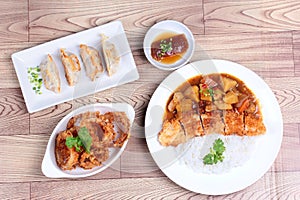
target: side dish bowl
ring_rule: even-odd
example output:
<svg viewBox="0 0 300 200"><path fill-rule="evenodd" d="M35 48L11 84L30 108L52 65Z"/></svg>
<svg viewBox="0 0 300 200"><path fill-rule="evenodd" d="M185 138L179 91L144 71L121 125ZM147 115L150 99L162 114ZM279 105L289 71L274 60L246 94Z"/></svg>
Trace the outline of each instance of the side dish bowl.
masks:
<svg viewBox="0 0 300 200"><path fill-rule="evenodd" d="M193 54L195 46L195 42L194 37L192 33L187 26L179 22L171 20L166 20L158 23L152 26L148 31L145 36L143 44L143 47L145 55L150 63L154 66L160 69L165 70L174 70L179 68L185 65L191 58ZM166 64L162 62L160 62L154 59L151 54L151 44L157 40L157 38L167 33L176 34L183 34L186 38L188 43L188 47L185 53L183 53L179 59L173 63L168 63Z"/></svg>
<svg viewBox="0 0 300 200"><path fill-rule="evenodd" d="M73 111L64 117L57 125L53 131L50 137L42 163L42 171L45 176L51 178L77 178L90 176L100 172L104 170L113 164L120 156L124 150L129 140L125 141L125 142L121 148L109 148L109 158L100 166L89 170L85 170L78 167L74 170L68 170L64 171L59 168L56 162L55 153L55 142L57 134L61 131L66 129L66 126L70 118L81 113L89 111L95 112L96 111L100 111L100 113L104 113L112 111L116 111L125 112L132 126L134 120L135 114L133 107L128 104L122 103L97 103L99 104L94 104L81 107Z"/></svg>

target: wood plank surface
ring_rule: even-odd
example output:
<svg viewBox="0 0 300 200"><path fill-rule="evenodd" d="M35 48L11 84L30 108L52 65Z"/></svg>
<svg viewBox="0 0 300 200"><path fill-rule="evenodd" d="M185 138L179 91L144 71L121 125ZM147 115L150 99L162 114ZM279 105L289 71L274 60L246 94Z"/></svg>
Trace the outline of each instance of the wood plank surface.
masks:
<svg viewBox="0 0 300 200"><path fill-rule="evenodd" d="M30 198L30 183L0 183L0 196L2 200L6 199L23 200L29 200Z"/></svg>
<svg viewBox="0 0 300 200"><path fill-rule="evenodd" d="M1 43L12 42L17 42L28 41L28 3L29 2L25 1L20 2L19 0L12 0L8 1L1 1L0 14L0 39Z"/></svg>
<svg viewBox="0 0 300 200"><path fill-rule="evenodd" d="M156 0L152 1L126 0L107 1L97 0L71 1L61 0L32 0L24 1L12 0L1 2L0 13L0 189L0 199L207 199L211 200L232 199L300 199L300 111L300 2L296 0L253 0L247 1L225 0ZM243 190L228 195L210 196L194 193L177 185L167 178L157 166L149 153L144 134L144 124L146 109L153 93L157 87L171 72L157 69L148 62L143 51L143 40L146 32L153 24L166 19L174 20L184 23L193 33L196 43L195 52L191 61L207 59L224 59L239 63L252 70L264 79L276 96L282 112L284 127L282 146L274 163L267 173L254 184ZM27 111L18 80L11 59L13 53L65 36L110 22L119 19L123 24L140 76L139 80L61 104L30 114ZM71 111L82 106L100 102L125 102L133 106L136 114L129 142L123 154L111 167L96 175L80 179L51 179L44 176L41 171L41 164L50 135L58 122Z"/></svg>
<svg viewBox="0 0 300 200"><path fill-rule="evenodd" d="M21 92L20 89L0 89L0 136L3 135L27 134L29 134L29 114L27 111L23 97Z"/></svg>
<svg viewBox="0 0 300 200"><path fill-rule="evenodd" d="M34 136L25 135L16 135L14 136L0 136L0 147L1 145L0 154L1 159L0 171L1 175L0 182L25 182L29 180L40 180L45 179L41 172L41 165L47 142L50 137L39 135L38 137Z"/></svg>
<svg viewBox="0 0 300 200"><path fill-rule="evenodd" d="M43 135L30 135L0 136L0 158L1 162L0 169L0 183L20 182L39 181L47 181L54 180L58 181L60 179L50 179L46 177L42 174L41 167L42 162L50 135ZM111 167L100 173L94 176L85 178L86 179L97 179L116 178L120 178L120 159L118 159ZM60 180L64 181L67 179L62 179Z"/></svg>
<svg viewBox="0 0 300 200"><path fill-rule="evenodd" d="M222 0L204 0L204 8L205 34L220 33L252 32L267 31L277 31L300 30L300 24L299 17L300 3L296 0L287 1L283 0L252 0L248 1Z"/></svg>
<svg viewBox="0 0 300 200"><path fill-rule="evenodd" d="M292 32L269 32L267 33L259 32L255 34L247 33L219 34L210 35L196 36L196 49L192 61L195 61L205 59L220 59L229 60L241 64L254 71L259 75L265 77L273 77L294 76L294 69L292 41Z"/></svg>
<svg viewBox="0 0 300 200"><path fill-rule="evenodd" d="M155 23L164 20L171 19L183 22L196 34L204 34L204 29L203 24L202 1L198 0L194 1L190 0L160 1L154 1L150 3L146 1L144 2L136 0L130 2L121 0L113 1L99 1L95 0L91 1L82 1L82 2L74 0L62 2L58 0L52 1L47 1L30 0L29 5L29 37L30 41L44 41L68 35L68 34L80 31L112 21L117 20L123 21L124 29L130 33L133 33L137 35L144 35L147 29Z"/></svg>
<svg viewBox="0 0 300 200"><path fill-rule="evenodd" d="M57 199L61 198L74 199L93 199L97 198L106 199L184 199L253 199L297 199L299 196L300 172L287 172L283 173L266 173L257 183L250 186L244 190L232 194L213 197L187 191L172 182L167 178L154 178L124 179L100 180L93 180L85 181L84 185L81 181L49 182L33 182L31 185L32 199ZM273 180L275 176L277 180ZM46 190L50 192L42 192Z"/></svg>
<svg viewBox="0 0 300 200"><path fill-rule="evenodd" d="M293 53L295 65L295 74L296 76L300 76L300 31L294 31L293 34Z"/></svg>
<svg viewBox="0 0 300 200"><path fill-rule="evenodd" d="M129 141L128 146L121 156L121 176L122 178L129 177L158 177L163 176L163 174L154 161L150 153L149 152L147 144L145 139L143 138L137 138L133 136L134 137L131 137Z"/></svg>
<svg viewBox="0 0 300 200"><path fill-rule="evenodd" d="M10 43L5 43L2 45L0 45L0 63L1 61L0 69L2 77L1 76L0 83L0 88L16 88L20 87L18 79L11 59L11 55L16 52L26 49L38 44L38 43L18 42L12 42ZM28 66L23 66L26 67Z"/></svg>
<svg viewBox="0 0 300 200"><path fill-rule="evenodd" d="M300 133L299 124L284 124L284 129L282 145L278 155L272 168L272 170L276 171L277 172L285 172L290 171L288 172L296 171L300 171L300 164L299 166L300 161L300 157L294 155L299 155L300 153Z"/></svg>
<svg viewBox="0 0 300 200"><path fill-rule="evenodd" d="M271 78L265 79L266 82L270 87L277 98L279 104L282 112L283 118L284 123L299 123L300 115L300 91L299 89L300 77L288 77L286 78Z"/></svg>

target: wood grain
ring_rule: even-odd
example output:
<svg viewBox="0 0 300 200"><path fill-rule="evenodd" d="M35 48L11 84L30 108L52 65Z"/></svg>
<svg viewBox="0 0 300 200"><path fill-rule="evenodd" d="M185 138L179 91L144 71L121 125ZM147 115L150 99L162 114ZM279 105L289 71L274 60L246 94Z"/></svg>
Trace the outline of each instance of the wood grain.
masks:
<svg viewBox="0 0 300 200"><path fill-rule="evenodd" d="M97 0L44 1L32 0L24 1L13 0L1 2L0 13L0 155L0 199L211 199L300 199L300 162L298 154L300 153L300 32L300 2L295 0L254 0L246 1L224 0L156 0L152 1L126 0L107 1ZM279 103L282 112L284 124L283 142L277 158L268 172L254 184L243 190L232 194L217 196L210 196L194 193L182 188L171 181L158 169L148 150L144 134L144 121L147 105L158 84L172 72L158 70L147 61L142 46L146 31L155 23L167 19L181 21L190 28L196 39L196 49L192 61L204 59L224 59L239 63L254 71L263 78L273 91ZM64 36L110 22L119 19L123 24L140 76L140 80L85 97L74 100L31 114L27 112L18 81L11 59L12 53ZM136 114L131 137L124 153L111 167L94 176L81 179L48 179L41 173L41 164L49 137L57 123L70 112L79 107L98 102L126 102L134 107Z"/></svg>
<svg viewBox="0 0 300 200"><path fill-rule="evenodd" d="M300 91L299 89L300 77L290 77L286 78L266 78L265 80L266 82L270 87L274 93L279 103L282 113L284 123L299 123L300 115Z"/></svg>
<svg viewBox="0 0 300 200"><path fill-rule="evenodd" d="M40 135L38 136L28 136L16 135L14 136L0 136L0 147L1 145L0 154L0 161L1 159L0 171L1 173L0 182L23 182L31 180L41 180L46 178L42 175L41 168L42 159L46 148L48 137Z"/></svg>
<svg viewBox="0 0 300 200"><path fill-rule="evenodd" d="M258 0L245 1L223 0L204 0L204 12L205 30L205 34L226 33L270 31L278 31L299 30L300 28L299 13L300 5L299 1L271 0L266 0L262 1Z"/></svg>
<svg viewBox="0 0 300 200"><path fill-rule="evenodd" d="M21 92L20 89L0 89L0 95L1 93L0 100L0 136L3 135L28 134L29 134L29 115L25 106L25 103Z"/></svg>
<svg viewBox="0 0 300 200"><path fill-rule="evenodd" d="M274 172L268 172L260 179L254 184L241 191L234 193L226 195L218 196L212 198L217 200L228 199L257 199L261 200L268 199L266 200L277 199L297 199L299 196L298 192L300 187L299 180L295 181L293 179L300 176L300 172L282 172L278 173Z"/></svg>
<svg viewBox="0 0 300 200"><path fill-rule="evenodd" d="M156 22L168 19L172 19L183 22L196 34L201 34L204 32L202 20L202 1L200 0L195 1L189 0L178 0L172 1L172 6L170 6L170 1L166 1L142 2L137 0L133 1L124 1L120 0L111 2L109 1L101 1L97 0L80 2L75 0L62 2L57 0L48 2L35 0L30 0L29 5L29 37L30 41L44 41L68 35L68 34L80 31L112 21L119 20L124 23L124 27L128 34L144 35L147 29Z"/></svg>
<svg viewBox="0 0 300 200"><path fill-rule="evenodd" d="M1 62L0 68L1 74L2 76L0 80L0 88L16 88L20 87L13 64L11 59L11 55L16 52L26 49L38 44L38 43L18 42L19 43L11 42L10 43L6 43L2 45L0 45L0 64Z"/></svg>
<svg viewBox="0 0 300 200"><path fill-rule="evenodd" d="M72 105L69 101L69 103L66 103L60 104L56 106L51 107L36 113L30 114L30 134L43 134L50 135L57 124L62 118L70 112L72 111Z"/></svg>
<svg viewBox="0 0 300 200"><path fill-rule="evenodd" d="M129 177L159 177L164 176L154 161L150 153L149 152L147 144L145 139L143 138L137 138L133 136L129 138L128 146L121 156L121 176L122 178Z"/></svg>
<svg viewBox="0 0 300 200"><path fill-rule="evenodd" d="M258 32L260 33L252 34L246 33L213 35L195 36L196 40L196 50L194 55L191 60L194 61L205 59L224 59L239 63L252 70L264 77L294 76L294 68L292 42L292 32L266 33Z"/></svg>
<svg viewBox="0 0 300 200"><path fill-rule="evenodd" d="M97 180L93 181L87 181L83 185L82 182L76 181L45 183L32 183L32 199L47 199L51 197L55 199L59 198L78 199L93 199L97 198L106 199L145 199L150 197L154 199L162 199L160 198L170 199L175 197L179 195L183 195L188 193L184 189L177 186L172 183L166 178L142 178L138 179L131 179L109 180L105 180L101 181ZM40 193L44 190L48 190L50 193ZM163 184L165 187L161 187Z"/></svg>
<svg viewBox="0 0 300 200"><path fill-rule="evenodd" d="M296 76L300 76L300 31L294 31L293 34L293 53L295 65L295 74Z"/></svg>
<svg viewBox="0 0 300 200"><path fill-rule="evenodd" d="M26 1L20 3L20 1L16 0L11 0L9 1L5 1L1 3L0 12L0 41L3 42L15 42L28 41L28 2Z"/></svg>
<svg viewBox="0 0 300 200"><path fill-rule="evenodd" d="M1 162L0 169L0 183L21 182L42 181L59 180L57 179L50 179L44 176L41 171L41 166L44 155L50 134L48 135L28 135L24 136L20 135L10 136L0 136L0 158ZM117 160L111 167L100 173L92 177L84 178L87 179L95 179L116 178L120 178L120 160ZM62 182L66 180L67 179L62 179Z"/></svg>
<svg viewBox="0 0 300 200"><path fill-rule="evenodd" d="M284 124L284 128L283 139L280 151L276 159L272 169L275 171L279 172L284 171L300 171L300 157L294 155L299 155L300 153L300 132L299 125L297 124Z"/></svg>
<svg viewBox="0 0 300 200"><path fill-rule="evenodd" d="M299 183L300 172L287 172L285 173L268 173L255 183L244 190L229 195L215 196L208 196L187 191L172 182L167 178L162 177L158 178L121 179L117 180L113 179L109 180L95 180L85 181L84 185L81 181L49 182L34 182L31 187L32 199L56 199L60 198L77 199L92 199L96 198L107 199L185 199L263 199L297 199L299 190ZM46 193L42 191L50 191ZM273 179L277 176L276 180Z"/></svg>
<svg viewBox="0 0 300 200"><path fill-rule="evenodd" d="M0 196L2 200L7 199L21 200L25 200L30 199L30 183L3 183L5 184L0 183Z"/></svg>

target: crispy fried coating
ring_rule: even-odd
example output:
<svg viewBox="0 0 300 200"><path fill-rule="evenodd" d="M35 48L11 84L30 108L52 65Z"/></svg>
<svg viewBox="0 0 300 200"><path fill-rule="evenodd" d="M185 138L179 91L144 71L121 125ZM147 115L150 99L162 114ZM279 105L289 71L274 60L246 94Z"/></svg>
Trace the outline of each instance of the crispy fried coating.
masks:
<svg viewBox="0 0 300 200"><path fill-rule="evenodd" d="M262 133L266 132L266 128L263 122L263 119L261 113L257 112L259 113L253 114L248 114L250 113L245 114L245 131L244 129L245 134L250 135L248 136L253 136L262 134Z"/></svg>
<svg viewBox="0 0 300 200"><path fill-rule="evenodd" d="M162 130L159 133L159 134L158 138L160 143L164 146L176 146L181 143L186 142L188 138L187 137L185 134L183 129L180 123L177 119L171 119L170 121L168 120L164 121Z"/></svg>
<svg viewBox="0 0 300 200"><path fill-rule="evenodd" d="M266 133L266 128L263 121L263 117L260 108L259 102L254 93L239 79L228 74L213 74L204 76L201 75L191 78L177 88L171 95L165 108L166 112L163 121L161 130L158 135L158 139L161 145L166 146L176 146L181 143L185 143L190 138L216 133L227 135L250 136L260 135Z"/></svg>
<svg viewBox="0 0 300 200"><path fill-rule="evenodd" d="M73 148L68 148L65 144L66 139L67 137L71 137L73 136L71 132L67 130L59 133L56 138L55 152L56 158L57 163L60 168L64 170L70 170L75 169L75 168L78 163L79 153L75 150L74 146Z"/></svg>
<svg viewBox="0 0 300 200"><path fill-rule="evenodd" d="M80 159L79 166L85 169L91 169L97 166L100 166L101 164L93 154L90 154L86 152L85 152L80 155Z"/></svg>
<svg viewBox="0 0 300 200"><path fill-rule="evenodd" d="M244 117L243 113L233 112L235 111L229 110L230 111L225 110L227 111L223 111L223 116L225 127L225 135L229 135L236 134L241 136L244 135L244 123L243 119Z"/></svg>
<svg viewBox="0 0 300 200"><path fill-rule="evenodd" d="M121 148L126 140L129 138L130 132L130 122L125 112L108 112L104 114L100 114L97 110L97 112L90 112L82 113L78 115L74 116L68 121L67 125L66 130L58 134L56 141L55 154L56 152L56 159L59 167L64 170L68 170L75 169L77 165L85 169L91 169L97 166L101 166L109 157L109 148L114 147ZM92 139L92 145L91 143L90 153L86 152L83 147L82 150L79 154L74 148L68 148L65 143L67 137L76 137L79 129L83 127L87 128Z"/></svg>

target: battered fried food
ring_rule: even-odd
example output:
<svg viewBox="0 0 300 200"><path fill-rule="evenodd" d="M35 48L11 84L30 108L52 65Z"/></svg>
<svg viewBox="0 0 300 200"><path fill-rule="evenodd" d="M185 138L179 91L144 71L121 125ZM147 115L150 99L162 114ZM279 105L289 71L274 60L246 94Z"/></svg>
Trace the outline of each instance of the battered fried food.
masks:
<svg viewBox="0 0 300 200"><path fill-rule="evenodd" d="M174 119L169 120L171 121L167 120L163 123L163 127L159 134L158 138L160 142L163 146L176 146L181 143L185 142L189 139L185 134L183 129L179 121L175 119Z"/></svg>
<svg viewBox="0 0 300 200"><path fill-rule="evenodd" d="M64 170L70 170L75 169L75 168L78 163L79 153L75 150L74 146L73 148L69 148L65 145L66 139L67 137L71 137L73 136L71 132L68 130L60 132L58 135L57 134L55 149L56 160L59 167Z"/></svg>
<svg viewBox="0 0 300 200"><path fill-rule="evenodd" d="M213 133L217 133L225 135L254 136L266 133L266 128L263 122L263 118L260 109L259 103L252 91L239 79L228 74L213 74L202 76L197 76L190 79L178 87L170 97L167 105L162 128L158 135L159 142L164 146L176 146L181 143L185 143L188 139Z"/></svg>
<svg viewBox="0 0 300 200"><path fill-rule="evenodd" d="M125 142L129 138L130 132L130 122L125 112L108 112L104 114L100 114L97 110L97 112L90 112L82 113L78 115L74 116L68 121L67 125L66 130L58 134L56 141L56 145L55 149L56 155L56 159L59 167L64 170L68 170L75 169L77 165L85 169L91 169L97 166L101 166L109 157L109 149L114 147L121 148ZM77 137L80 129L84 127L86 128L92 141L89 151L87 151L85 145L81 146L80 150L77 152L74 147L70 148L66 147L66 141L67 137Z"/></svg>
<svg viewBox="0 0 300 200"><path fill-rule="evenodd" d="M80 64L78 57L74 54L69 52L66 52L65 49L61 48L60 51L60 55L62 63L64 67L65 72L65 76L69 85L69 86L73 86L78 83L80 77L80 73L81 69Z"/></svg>
<svg viewBox="0 0 300 200"><path fill-rule="evenodd" d="M93 154L90 154L85 152L81 154L80 159L79 166L85 169L91 169L95 167L96 166L100 166L101 164L96 158Z"/></svg>

